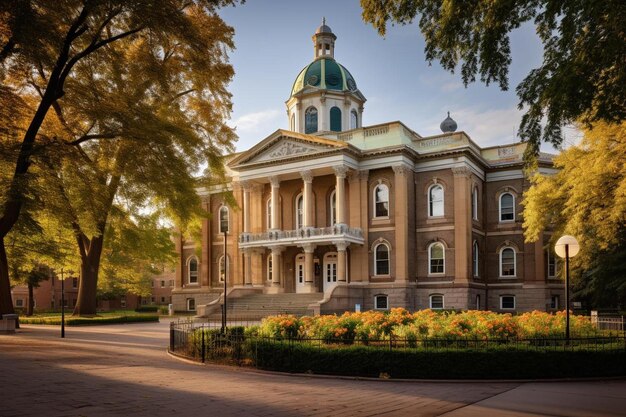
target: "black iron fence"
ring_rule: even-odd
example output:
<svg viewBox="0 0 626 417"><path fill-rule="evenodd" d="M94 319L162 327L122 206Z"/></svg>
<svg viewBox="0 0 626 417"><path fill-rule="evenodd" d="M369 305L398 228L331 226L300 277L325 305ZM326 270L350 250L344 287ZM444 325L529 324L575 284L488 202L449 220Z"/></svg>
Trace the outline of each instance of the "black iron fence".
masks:
<svg viewBox="0 0 626 417"><path fill-rule="evenodd" d="M242 365L254 365L258 358L259 347L266 349L268 345L276 346L281 351L292 352L296 348L305 348L309 350L340 349L359 347L372 351L407 352L441 351L445 352L466 351L491 351L495 350L549 352L626 352L626 338L623 332L605 332L601 335L577 335L567 340L563 337L541 338L490 338L486 339L466 338L401 338L390 335L382 339L371 340L336 338L299 338L265 337L246 333L246 327L260 323L257 319L240 318L229 322L227 328L223 329L220 321L206 321L202 322L186 321L172 322L170 326L170 342L169 351L173 354L201 362L209 361Z"/></svg>

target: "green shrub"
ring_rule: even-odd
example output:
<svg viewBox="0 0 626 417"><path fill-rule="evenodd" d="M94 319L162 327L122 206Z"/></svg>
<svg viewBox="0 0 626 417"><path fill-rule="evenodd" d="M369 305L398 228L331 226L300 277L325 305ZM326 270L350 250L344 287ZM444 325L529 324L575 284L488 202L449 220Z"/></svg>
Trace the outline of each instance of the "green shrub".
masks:
<svg viewBox="0 0 626 417"><path fill-rule="evenodd" d="M90 317L80 317L66 316L65 323L68 326L97 325L131 323L144 322L158 322L159 318L158 315L146 314L138 314L134 315L113 315ZM20 317L20 324L26 324L61 325L61 316L49 316L47 317Z"/></svg>
<svg viewBox="0 0 626 417"><path fill-rule="evenodd" d="M147 305L145 306L140 306L135 309L135 312L157 312L159 307L155 305Z"/></svg>
<svg viewBox="0 0 626 417"><path fill-rule="evenodd" d="M473 349L453 350L444 349L412 350L395 349L391 350L380 347L350 346L339 348L322 348L304 343L290 343L286 341L258 340L248 350L254 353L254 363L258 368L275 371L371 377L387 374L394 378L451 379L493 379L554 378L604 376L626 376L626 350L622 349L597 351L589 350L575 350L569 351L524 349L508 346L477 350Z"/></svg>

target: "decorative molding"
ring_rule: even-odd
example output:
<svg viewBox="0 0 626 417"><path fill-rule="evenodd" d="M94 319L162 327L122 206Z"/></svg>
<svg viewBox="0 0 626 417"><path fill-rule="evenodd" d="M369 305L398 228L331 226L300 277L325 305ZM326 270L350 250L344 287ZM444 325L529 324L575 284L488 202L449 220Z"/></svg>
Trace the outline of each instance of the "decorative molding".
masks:
<svg viewBox="0 0 626 417"><path fill-rule="evenodd" d="M268 178L270 182L272 188L279 188L280 184L280 180L278 176L271 176Z"/></svg>
<svg viewBox="0 0 626 417"><path fill-rule="evenodd" d="M422 140L418 142L418 146L421 148L427 148L445 145L451 144L458 141L456 140L459 140L455 137L439 137L441 138L436 138L432 139Z"/></svg>
<svg viewBox="0 0 626 417"><path fill-rule="evenodd" d="M276 255L280 255L285 249L285 247L283 246L272 246L271 248L270 246L271 252L272 254Z"/></svg>
<svg viewBox="0 0 626 417"><path fill-rule="evenodd" d="M311 171L309 170L305 170L300 172L302 178L305 183L312 183L313 177L313 175Z"/></svg>
<svg viewBox="0 0 626 417"><path fill-rule="evenodd" d="M303 249L305 253L313 253L316 248L316 246L317 245L308 243L306 244L300 245Z"/></svg>
<svg viewBox="0 0 626 417"><path fill-rule="evenodd" d="M342 165L338 166L334 166L333 169L337 178L345 179L347 175L348 171L348 168Z"/></svg>
<svg viewBox="0 0 626 417"><path fill-rule="evenodd" d="M392 166L392 169L396 175L402 175L402 176L406 175L410 172L412 172L412 169L407 166L403 164L399 164L401 165L396 165Z"/></svg>
<svg viewBox="0 0 626 417"><path fill-rule="evenodd" d="M470 178L471 176L471 170L469 167L463 166L461 167L453 167L452 170L454 176L457 177L463 177Z"/></svg>
<svg viewBox="0 0 626 417"><path fill-rule="evenodd" d="M350 242L338 241L334 241L332 242L336 247L338 252L344 252L350 244Z"/></svg>

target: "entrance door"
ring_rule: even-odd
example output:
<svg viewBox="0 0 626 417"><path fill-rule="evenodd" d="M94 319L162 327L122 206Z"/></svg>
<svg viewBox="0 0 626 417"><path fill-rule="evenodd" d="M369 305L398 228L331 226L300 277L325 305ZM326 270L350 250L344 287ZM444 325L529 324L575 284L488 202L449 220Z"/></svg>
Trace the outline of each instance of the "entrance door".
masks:
<svg viewBox="0 0 626 417"><path fill-rule="evenodd" d="M324 271L324 275L323 279L324 285L324 292L330 291L337 283L337 253L329 253L324 256L324 265L323 263Z"/></svg>
<svg viewBox="0 0 626 417"><path fill-rule="evenodd" d="M295 267L295 271L296 293L304 292L305 284L304 278L305 268L305 254L300 254L296 256Z"/></svg>

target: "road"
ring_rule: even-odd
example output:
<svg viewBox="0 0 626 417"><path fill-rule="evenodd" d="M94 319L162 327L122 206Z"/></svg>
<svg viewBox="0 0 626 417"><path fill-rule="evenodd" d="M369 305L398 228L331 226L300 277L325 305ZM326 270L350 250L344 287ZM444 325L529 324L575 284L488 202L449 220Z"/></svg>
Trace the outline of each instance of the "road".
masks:
<svg viewBox="0 0 626 417"><path fill-rule="evenodd" d="M167 356L168 323L152 323L67 328L66 339L59 339L59 327L26 325L15 335L0 335L0 416L201 416L388 416L622 416L626 415L626 380L563 382L411 382L344 379L270 373L223 366L190 363Z"/></svg>

